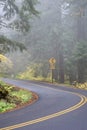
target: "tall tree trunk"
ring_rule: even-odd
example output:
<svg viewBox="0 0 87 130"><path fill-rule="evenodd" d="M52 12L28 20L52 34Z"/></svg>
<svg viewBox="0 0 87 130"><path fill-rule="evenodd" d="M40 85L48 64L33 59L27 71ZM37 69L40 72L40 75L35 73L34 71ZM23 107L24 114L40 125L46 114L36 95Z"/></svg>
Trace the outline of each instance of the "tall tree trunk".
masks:
<svg viewBox="0 0 87 130"><path fill-rule="evenodd" d="M85 81L85 74L84 76L85 71L84 64L82 60L79 60L77 65L78 71L78 82L80 83L84 83Z"/></svg>
<svg viewBox="0 0 87 130"><path fill-rule="evenodd" d="M79 11L80 13L77 18L77 41L79 42L86 41L87 40L85 28L86 28L85 23L85 15L82 14L84 13L80 11L84 11L83 7L82 9L81 7ZM78 78L78 82L80 82L80 83L84 82L84 76L85 78L84 74L85 75L84 69L85 69L83 64L79 59L77 64Z"/></svg>
<svg viewBox="0 0 87 130"><path fill-rule="evenodd" d="M56 60L56 68L55 66L56 69L54 71L54 77L55 81L59 82L58 81L61 83L64 83L64 60L63 47L61 42L59 40L58 43L55 44L55 50L54 48L55 52L54 50L54 56Z"/></svg>
<svg viewBox="0 0 87 130"><path fill-rule="evenodd" d="M62 18L61 5L62 5L61 2L62 1L58 2L58 4L59 8L57 8L58 14L58 28L59 26L57 34L55 32L55 39L57 39L55 42L55 49L54 56L56 59L56 65L55 76L55 80L58 81L58 79L60 83L64 83L64 61L63 50L62 39L61 41L62 37Z"/></svg>
<svg viewBox="0 0 87 130"><path fill-rule="evenodd" d="M62 45L60 43L59 50L59 81L60 83L64 83L64 62L63 49Z"/></svg>
<svg viewBox="0 0 87 130"><path fill-rule="evenodd" d="M77 39L78 41L87 40L85 28L86 28L85 25L85 16L84 16L80 14L79 15L77 18Z"/></svg>

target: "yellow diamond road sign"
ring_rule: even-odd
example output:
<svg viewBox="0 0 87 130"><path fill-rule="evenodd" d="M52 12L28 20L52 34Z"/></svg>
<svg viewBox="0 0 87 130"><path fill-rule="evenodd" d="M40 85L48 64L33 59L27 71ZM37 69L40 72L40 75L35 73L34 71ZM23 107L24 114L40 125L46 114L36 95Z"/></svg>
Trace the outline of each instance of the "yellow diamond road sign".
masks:
<svg viewBox="0 0 87 130"><path fill-rule="evenodd" d="M56 62L55 58L53 57L49 59L49 63L51 64L55 64Z"/></svg>
<svg viewBox="0 0 87 130"><path fill-rule="evenodd" d="M56 61L54 57L53 57L49 59L50 67L50 69L55 69L55 65Z"/></svg>

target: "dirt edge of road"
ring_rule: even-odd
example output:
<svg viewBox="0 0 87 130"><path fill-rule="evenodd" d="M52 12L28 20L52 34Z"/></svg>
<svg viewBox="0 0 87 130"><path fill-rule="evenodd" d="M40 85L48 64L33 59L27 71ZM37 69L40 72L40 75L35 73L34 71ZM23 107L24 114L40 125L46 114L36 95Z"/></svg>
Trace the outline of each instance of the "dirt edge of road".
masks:
<svg viewBox="0 0 87 130"><path fill-rule="evenodd" d="M0 114L1 114L13 111L18 110L33 104L34 103L39 99L39 97L37 93L31 91L32 95L32 97L29 101L25 102L27 103L19 104L14 108L1 113ZM21 89L24 90L22 89L26 90L26 89L15 86L17 89ZM27 91L28 91L28 90L27 89Z"/></svg>

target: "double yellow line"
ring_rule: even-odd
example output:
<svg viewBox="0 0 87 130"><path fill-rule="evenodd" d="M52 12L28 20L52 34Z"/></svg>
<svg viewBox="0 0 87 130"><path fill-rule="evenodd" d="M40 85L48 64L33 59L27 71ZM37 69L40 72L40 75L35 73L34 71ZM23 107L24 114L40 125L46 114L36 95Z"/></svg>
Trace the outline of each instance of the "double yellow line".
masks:
<svg viewBox="0 0 87 130"><path fill-rule="evenodd" d="M18 128L24 127L30 125L41 122L57 117L75 110L79 108L82 106L87 102L87 98L85 96L77 93L68 92L68 93L71 93L77 96L80 97L81 100L80 100L80 102L73 106L68 108L69 108L56 113L54 113L47 116L41 117L41 118L34 119L35 120L27 121L28 122L20 123L20 124L12 125L12 126L4 127L4 128L2 128L0 130L12 130ZM63 91L63 90L59 90L59 91ZM58 90L57 90L58 91ZM67 91L66 91L67 92Z"/></svg>

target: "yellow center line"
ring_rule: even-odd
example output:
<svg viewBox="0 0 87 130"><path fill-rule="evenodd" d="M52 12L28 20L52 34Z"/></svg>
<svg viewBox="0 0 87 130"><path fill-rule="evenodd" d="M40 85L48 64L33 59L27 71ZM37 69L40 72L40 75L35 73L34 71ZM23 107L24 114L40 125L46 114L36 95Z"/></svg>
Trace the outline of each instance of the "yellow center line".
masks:
<svg viewBox="0 0 87 130"><path fill-rule="evenodd" d="M66 91L66 92L71 93L78 96L78 98L79 96L81 100L79 101L81 102L79 102L75 105L66 109L59 112L48 115L43 117L39 118L33 120L18 124L6 127L0 129L1 130L11 130L23 127L37 123L41 122L54 118L65 114L75 110L79 108L85 104L86 102L87 104L87 98L83 95L77 93L71 92ZM56 90L59 91L65 91L63 90Z"/></svg>

